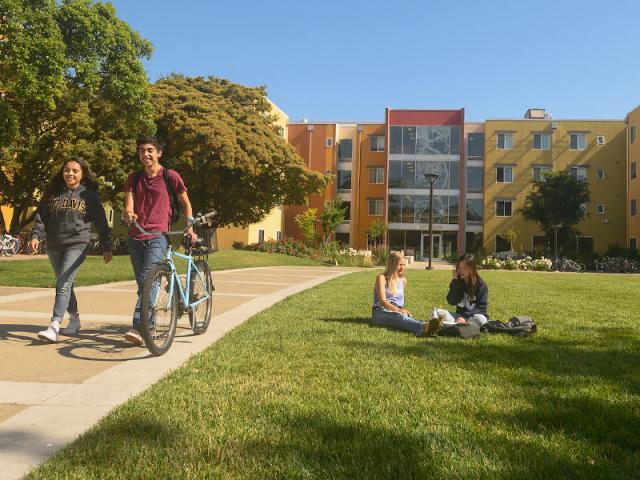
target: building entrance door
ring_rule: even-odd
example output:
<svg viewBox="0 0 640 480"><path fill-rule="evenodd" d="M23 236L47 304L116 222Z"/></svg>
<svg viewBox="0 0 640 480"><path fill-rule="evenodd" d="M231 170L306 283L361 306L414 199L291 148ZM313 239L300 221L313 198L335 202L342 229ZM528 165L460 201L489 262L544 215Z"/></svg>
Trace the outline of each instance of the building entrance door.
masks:
<svg viewBox="0 0 640 480"><path fill-rule="evenodd" d="M431 256L433 260L440 260L442 255L442 235L439 233L433 233L432 236L433 240L433 244L431 252ZM429 256L429 250L430 246L429 241L429 233L424 234L423 232L421 243L421 260L424 261L428 260Z"/></svg>

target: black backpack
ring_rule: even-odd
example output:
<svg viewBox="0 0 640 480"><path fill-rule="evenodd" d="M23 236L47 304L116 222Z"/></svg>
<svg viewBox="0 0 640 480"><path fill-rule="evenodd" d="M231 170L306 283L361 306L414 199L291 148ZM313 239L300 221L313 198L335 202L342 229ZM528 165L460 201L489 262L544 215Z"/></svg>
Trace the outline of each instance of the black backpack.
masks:
<svg viewBox="0 0 640 480"><path fill-rule="evenodd" d="M437 332L437 336L441 336L462 338L467 339L472 338L476 338L480 337L481 333L480 328L477 324L473 323L456 323L458 324L448 325L442 326Z"/></svg>
<svg viewBox="0 0 640 480"><path fill-rule="evenodd" d="M531 317L525 316L513 316L507 323L495 320L492 320L483 326L489 333L502 333L520 337L524 337L532 335L537 332L537 326Z"/></svg>
<svg viewBox="0 0 640 480"><path fill-rule="evenodd" d="M169 175L170 169L163 167L163 179L168 193L171 212L170 224L175 224L180 219L180 215L182 210L182 206L178 199L176 194L169 181ZM134 175L132 192L135 194L138 185L143 171L139 170Z"/></svg>

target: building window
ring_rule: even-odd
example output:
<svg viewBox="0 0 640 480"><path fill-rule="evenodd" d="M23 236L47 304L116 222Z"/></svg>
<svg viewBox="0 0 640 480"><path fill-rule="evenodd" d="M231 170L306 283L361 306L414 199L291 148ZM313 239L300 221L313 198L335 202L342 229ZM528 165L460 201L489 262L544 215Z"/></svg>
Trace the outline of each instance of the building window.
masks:
<svg viewBox="0 0 640 480"><path fill-rule="evenodd" d="M630 214L631 216L635 216L637 213L637 208L636 199L631 199L630 204Z"/></svg>
<svg viewBox="0 0 640 480"><path fill-rule="evenodd" d="M596 205L596 210L598 214L604 214L605 212L605 205L601 203L597 204Z"/></svg>
<svg viewBox="0 0 640 480"><path fill-rule="evenodd" d="M277 231L276 234L276 241L280 242L281 240L282 242L282 231Z"/></svg>
<svg viewBox="0 0 640 480"><path fill-rule="evenodd" d="M416 126L402 126L402 153L414 155L416 152Z"/></svg>
<svg viewBox="0 0 640 480"><path fill-rule="evenodd" d="M259 229L258 232L258 243L262 244L263 243L264 243L265 236L265 232L263 229Z"/></svg>
<svg viewBox="0 0 640 480"><path fill-rule="evenodd" d="M111 225L113 224L114 211L111 207L109 210L108 222L110 226Z"/></svg>
<svg viewBox="0 0 640 480"><path fill-rule="evenodd" d="M569 133L570 139L569 149L573 150L584 150L586 147L586 133L580 132L576 133Z"/></svg>
<svg viewBox="0 0 640 480"><path fill-rule="evenodd" d="M635 179L637 175L637 169L636 162L631 162L630 165L630 179Z"/></svg>
<svg viewBox="0 0 640 480"><path fill-rule="evenodd" d="M483 167L471 167L467 167L467 171L466 186L467 192L482 192L483 186L483 178L484 174Z"/></svg>
<svg viewBox="0 0 640 480"><path fill-rule="evenodd" d="M630 238L629 245L630 249L633 250L637 250L637 239L635 238Z"/></svg>
<svg viewBox="0 0 640 480"><path fill-rule="evenodd" d="M495 240L496 238L496 252L510 251L512 250L512 246L510 243L504 236L500 235L496 235Z"/></svg>
<svg viewBox="0 0 640 480"><path fill-rule="evenodd" d="M368 199L367 204L368 202L368 212L369 216L382 216L383 214L383 199Z"/></svg>
<svg viewBox="0 0 640 480"><path fill-rule="evenodd" d="M338 187L337 185L338 190L351 190L351 171L347 170L338 170Z"/></svg>
<svg viewBox="0 0 640 480"><path fill-rule="evenodd" d="M587 216L587 203L582 203L581 205L580 203L580 208L582 211L585 217Z"/></svg>
<svg viewBox="0 0 640 480"><path fill-rule="evenodd" d="M597 178L600 180L604 180L605 178L605 170L603 169L598 169L597 172Z"/></svg>
<svg viewBox="0 0 640 480"><path fill-rule="evenodd" d="M496 179L497 183L513 183L513 172L512 174L513 166L498 166L496 169Z"/></svg>
<svg viewBox="0 0 640 480"><path fill-rule="evenodd" d="M508 217L512 216L512 200L496 200L496 216L503 217Z"/></svg>
<svg viewBox="0 0 640 480"><path fill-rule="evenodd" d="M352 161L352 139L341 139L338 144L338 161Z"/></svg>
<svg viewBox="0 0 640 480"><path fill-rule="evenodd" d="M384 184L384 168L382 167L369 167L369 183L372 184Z"/></svg>
<svg viewBox="0 0 640 480"><path fill-rule="evenodd" d="M283 139L285 139L285 129L283 127L279 127L278 130L278 135Z"/></svg>
<svg viewBox="0 0 640 480"><path fill-rule="evenodd" d="M343 223L348 223L350 222L350 218L351 202L349 201L342 201L342 206L344 210L344 216Z"/></svg>
<svg viewBox="0 0 640 480"><path fill-rule="evenodd" d="M597 135L596 138L596 144L599 145L604 145L605 143L605 137L602 135Z"/></svg>
<svg viewBox="0 0 640 480"><path fill-rule="evenodd" d="M348 246L350 243L350 233L346 232L338 232L335 234L335 238L336 242L344 246Z"/></svg>
<svg viewBox="0 0 640 480"><path fill-rule="evenodd" d="M484 157L484 133L469 133L467 141L467 156L471 158L472 157Z"/></svg>
<svg viewBox="0 0 640 480"><path fill-rule="evenodd" d="M385 137L384 136L376 135L372 135L368 138L370 138L370 151L373 152L384 152Z"/></svg>
<svg viewBox="0 0 640 480"><path fill-rule="evenodd" d="M497 149L503 149L507 150L512 149L513 138L513 134L510 132L502 132L497 134Z"/></svg>
<svg viewBox="0 0 640 480"><path fill-rule="evenodd" d="M547 172L551 171L551 167L549 166L534 166L533 169L533 180L535 181L539 181L543 179L544 179L544 174Z"/></svg>
<svg viewBox="0 0 640 480"><path fill-rule="evenodd" d="M630 142L631 144L635 143L636 139L636 126L631 126L630 129Z"/></svg>
<svg viewBox="0 0 640 480"><path fill-rule="evenodd" d="M402 126L390 126L390 154L402 154Z"/></svg>
<svg viewBox="0 0 640 480"><path fill-rule="evenodd" d="M333 147L333 138L329 137L327 138L326 139L326 148L330 148Z"/></svg>
<svg viewBox="0 0 640 480"><path fill-rule="evenodd" d="M474 222L481 223L483 219L483 201L480 199L466 199L466 220L469 222Z"/></svg>
<svg viewBox="0 0 640 480"><path fill-rule="evenodd" d="M587 181L587 168L585 167L570 167L570 175L579 180Z"/></svg>
<svg viewBox="0 0 640 480"><path fill-rule="evenodd" d="M533 148L536 150L550 150L551 140L551 135L548 133L535 133L533 137Z"/></svg>

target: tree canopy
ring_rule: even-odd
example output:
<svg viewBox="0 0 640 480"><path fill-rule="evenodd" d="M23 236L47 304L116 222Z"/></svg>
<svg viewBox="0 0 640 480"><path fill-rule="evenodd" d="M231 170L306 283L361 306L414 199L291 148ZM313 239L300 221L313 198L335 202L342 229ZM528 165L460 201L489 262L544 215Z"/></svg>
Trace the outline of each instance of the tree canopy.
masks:
<svg viewBox="0 0 640 480"><path fill-rule="evenodd" d="M539 223L542 229L550 239L555 226L561 236L567 236L574 230L574 226L587 217L584 206L590 199L589 187L587 182L576 178L565 171L554 171L544 174L541 179L534 181L534 188L527 196L521 212L525 220Z"/></svg>
<svg viewBox="0 0 640 480"><path fill-rule="evenodd" d="M243 226L259 221L274 207L283 204L305 204L309 194L321 191L329 181L324 175L310 170L287 142L279 136L264 87L247 87L222 79L171 75L152 85L152 97L156 112L157 136L164 144L162 163L179 171L188 187L190 199L196 212L214 208L219 212L221 224Z"/></svg>
<svg viewBox="0 0 640 480"><path fill-rule="evenodd" d="M11 231L16 232L31 220L26 214L29 207L36 204L40 192L50 177L69 156L78 155L86 159L103 184L102 196L113 200L126 175L135 165L135 137L141 133L152 133L154 129L148 82L141 59L150 57L152 46L115 15L114 7L109 3L95 3L90 0L2 0L0 7L0 203L14 207Z"/></svg>

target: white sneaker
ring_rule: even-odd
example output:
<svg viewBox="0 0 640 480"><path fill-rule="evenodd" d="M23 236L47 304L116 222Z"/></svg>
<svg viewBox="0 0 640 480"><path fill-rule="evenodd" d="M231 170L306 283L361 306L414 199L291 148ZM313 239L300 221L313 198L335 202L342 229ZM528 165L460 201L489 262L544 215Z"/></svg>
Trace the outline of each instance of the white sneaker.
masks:
<svg viewBox="0 0 640 480"><path fill-rule="evenodd" d="M74 314L69 314L69 323L67 327L61 329L61 333L65 335L73 335L77 333L81 327L79 315L78 313Z"/></svg>
<svg viewBox="0 0 640 480"><path fill-rule="evenodd" d="M143 340L141 336L138 332L134 330L129 330L124 336L125 340L137 346L141 346L143 344Z"/></svg>
<svg viewBox="0 0 640 480"><path fill-rule="evenodd" d="M47 341L51 343L57 343L59 340L59 333L58 335L60 325L60 321L52 321L47 329L42 331L38 332L38 338Z"/></svg>

